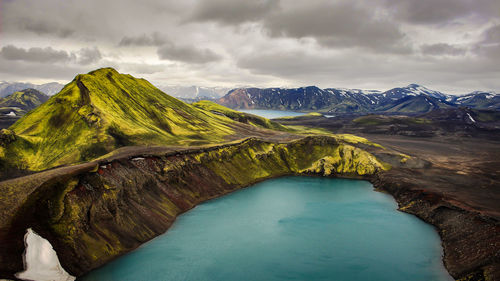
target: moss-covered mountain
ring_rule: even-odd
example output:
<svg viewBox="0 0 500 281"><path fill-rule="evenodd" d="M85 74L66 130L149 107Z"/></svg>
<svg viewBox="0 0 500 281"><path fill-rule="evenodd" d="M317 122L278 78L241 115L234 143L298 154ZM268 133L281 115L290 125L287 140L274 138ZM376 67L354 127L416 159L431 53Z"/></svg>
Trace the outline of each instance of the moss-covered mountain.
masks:
<svg viewBox="0 0 500 281"><path fill-rule="evenodd" d="M224 116L189 105L164 93L145 80L122 74L111 68L104 68L89 73L77 76L58 93L41 106L30 112L8 129L15 134L15 140L0 147L0 164L6 167L14 167L21 169L40 170L60 165L93 159L119 147L133 145L185 145L221 142L230 139L235 139L243 124Z"/></svg>
<svg viewBox="0 0 500 281"><path fill-rule="evenodd" d="M23 115L27 112L37 107L49 99L49 97L43 93L37 90L33 89L26 89L21 91L16 92L4 98L0 98L0 114L7 114L10 112L15 112L16 115Z"/></svg>

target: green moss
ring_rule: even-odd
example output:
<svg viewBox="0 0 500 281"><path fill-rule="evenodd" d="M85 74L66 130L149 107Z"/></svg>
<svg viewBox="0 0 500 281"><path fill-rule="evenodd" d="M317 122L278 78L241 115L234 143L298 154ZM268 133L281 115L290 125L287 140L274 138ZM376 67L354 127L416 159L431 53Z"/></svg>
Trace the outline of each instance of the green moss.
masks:
<svg viewBox="0 0 500 281"><path fill-rule="evenodd" d="M381 148L383 148L382 146L376 143L370 141L365 138L350 134L335 134L334 137L338 139L352 144L356 144L360 143L364 144Z"/></svg>
<svg viewBox="0 0 500 281"><path fill-rule="evenodd" d="M380 161L373 155L363 150L350 145L337 143L334 138L326 138L327 143L304 144L305 140L298 141L286 144L277 144L251 140L237 147L228 147L192 156L197 162L201 161L229 184L239 185L276 175L294 173L315 173L325 175L332 175L343 174L368 175L391 168L386 164Z"/></svg>

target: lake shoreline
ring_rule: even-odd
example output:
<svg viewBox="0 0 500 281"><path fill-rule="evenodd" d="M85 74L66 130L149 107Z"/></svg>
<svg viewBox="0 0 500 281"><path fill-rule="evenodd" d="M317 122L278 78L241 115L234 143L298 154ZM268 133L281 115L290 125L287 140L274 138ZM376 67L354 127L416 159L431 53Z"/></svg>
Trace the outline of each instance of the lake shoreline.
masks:
<svg viewBox="0 0 500 281"><path fill-rule="evenodd" d="M393 196L398 204L400 210L414 215L436 227L441 238L444 253L443 262L449 273L455 278L488 276L497 265L493 259L495 247L485 247L493 241L485 239L484 244L477 245L478 241L471 241L474 237L466 236L472 231L483 233L498 231L498 226L495 220L484 219L479 215L470 210L464 209L459 205L419 186L412 185L410 171L420 170L420 174L412 174L419 177L426 172L425 168L402 168L394 167L390 171L371 176L357 176L353 174L335 175L334 177L343 178L364 179L370 181L376 189L384 190ZM168 181L179 187L203 183L210 185L203 198L186 193L186 199L176 199L176 205L180 207L175 213L166 213L161 219L152 213L146 212L149 216L153 215L153 220L136 222L146 224L152 233L119 232L122 237L137 237L128 247L108 257L101 265L135 249L142 244L167 231L177 216L191 209L198 204L268 179L290 175L319 175L314 173L304 173L276 172L271 176L246 179L243 184L230 184L214 177L211 182L206 182L204 178L211 177L206 169L206 160L201 160L204 164L200 166L191 162L185 162L185 155L173 152L169 159L173 160ZM111 179L124 176L135 181L133 185L122 183L128 189L135 190L151 180L150 176L159 177L158 166L166 160L163 156L155 156L151 154L141 154L124 158L116 157L112 162L102 162L78 171L69 177L58 176L47 181L49 188L55 184L67 183L72 177L76 177L92 186L94 191L102 184L97 181L102 175ZM34 229L50 242L65 262L73 255L48 228L33 220ZM80 204L91 204L85 198L91 194L86 186L74 188L76 197L70 197L68 203L75 198L82 200ZM97 267L79 260L78 267L64 267L71 273L78 275ZM163 202L157 202L159 196L154 193L144 199L148 206L160 209L165 208ZM328 139L317 137L301 142L299 147L303 149L313 144L327 145ZM96 216L106 215L110 210L108 205L102 205L107 211L91 211L87 216L91 219ZM475 258L455 256L453 249L458 249ZM489 258L477 258L471 254L480 251ZM115 227L106 222L102 222L100 227ZM460 239L448 235L452 232L456 232ZM401 181L401 174L407 175L406 181ZM86 228L86 219L82 218L81 222ZM126 215L128 210L118 209ZM251 158L240 163L249 163ZM128 213L133 217L139 213ZM253 147L252 141L246 144ZM104 242L114 243L111 239ZM63 190L69 188L62 186ZM145 160L133 160L141 158Z"/></svg>
<svg viewBox="0 0 500 281"><path fill-rule="evenodd" d="M307 176L287 176L267 180L232 192L215 200L208 200L180 216L168 231L118 260L85 275L82 280L94 281L109 278L116 280L136 280L143 276L150 280L159 279L161 274L167 280L241 280L246 271L237 265L240 258L251 268L255 280L282 280L274 275L286 274L289 278L309 276L308 280L314 280L318 276L335 276L340 280L347 280L355 276L360 280L452 280L442 263L442 249L439 237L433 227L412 215L396 212L397 203L389 194L375 191L371 183L365 180ZM364 265L365 270L351 269L353 264ZM163 272L163 268L179 268L174 272ZM213 257L215 262L205 262L203 257ZM272 270L265 266L275 262L277 266ZM148 263L148 269L143 271L142 263ZM401 269L393 272L393 266ZM386 257L385 252L394 253Z"/></svg>

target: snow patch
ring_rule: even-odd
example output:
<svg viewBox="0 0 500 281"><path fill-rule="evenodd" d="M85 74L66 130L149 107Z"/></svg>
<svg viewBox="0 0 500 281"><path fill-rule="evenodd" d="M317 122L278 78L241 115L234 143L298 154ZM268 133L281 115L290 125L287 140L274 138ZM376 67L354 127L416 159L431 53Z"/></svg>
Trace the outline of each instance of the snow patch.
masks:
<svg viewBox="0 0 500 281"><path fill-rule="evenodd" d="M141 157L137 157L130 160L134 161L138 161L146 159L142 157Z"/></svg>
<svg viewBox="0 0 500 281"><path fill-rule="evenodd" d="M48 241L37 234L30 228L29 228L24 238L26 249L24 255L24 265L25 271L16 274L15 276L20 279L25 280L50 281L74 281L76 278L72 276L64 270L60 264L56 253L49 241Z"/></svg>
<svg viewBox="0 0 500 281"><path fill-rule="evenodd" d="M469 113L466 113L468 117L471 121L475 123L476 122Z"/></svg>
<svg viewBox="0 0 500 281"><path fill-rule="evenodd" d="M17 116L14 111L11 111L7 114L5 115L9 116Z"/></svg>

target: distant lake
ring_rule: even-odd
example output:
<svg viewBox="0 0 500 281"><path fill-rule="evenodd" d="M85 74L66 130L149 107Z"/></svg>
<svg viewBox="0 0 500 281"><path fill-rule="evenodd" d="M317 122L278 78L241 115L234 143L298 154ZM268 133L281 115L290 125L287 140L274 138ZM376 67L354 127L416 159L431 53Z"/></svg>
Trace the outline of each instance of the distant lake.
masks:
<svg viewBox="0 0 500 281"><path fill-rule="evenodd" d="M180 216L167 232L132 252L90 273L80 280L121 280L285 280L334 280L343 281L368 280L373 281L452 280L444 268L441 259L442 251L439 238L434 228L411 215L396 211L397 205L392 197L383 193L375 192L369 182L357 180L299 177L283 177L262 182L253 186L207 202Z"/></svg>
<svg viewBox="0 0 500 281"><path fill-rule="evenodd" d="M288 117L305 115L306 113L290 111L271 110L259 109L238 109L238 111L239 111L256 115L269 119L284 117Z"/></svg>

